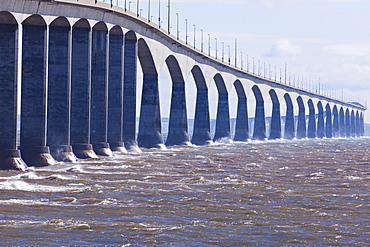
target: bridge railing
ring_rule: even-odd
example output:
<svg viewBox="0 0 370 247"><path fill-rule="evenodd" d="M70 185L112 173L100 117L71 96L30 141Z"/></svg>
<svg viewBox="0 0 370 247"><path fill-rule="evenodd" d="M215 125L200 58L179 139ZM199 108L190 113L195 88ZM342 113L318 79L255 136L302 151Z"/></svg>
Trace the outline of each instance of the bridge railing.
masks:
<svg viewBox="0 0 370 247"><path fill-rule="evenodd" d="M259 66L257 74L255 71L255 67L251 70L247 60L247 69L243 68L243 58L240 59L239 68L236 60L234 66L232 66L230 61L233 61L232 55L228 58L217 58L218 55L212 56L210 51L207 52L202 49L204 44L200 44L201 48L196 49L196 44L192 45L187 42L183 42L191 48L195 49L199 52L203 53L209 57L211 57L219 62L232 67L248 73L259 77L262 79L274 82L280 84L284 84L291 87L299 89L318 95L347 103L364 106L362 107L367 108L367 101L355 96L344 93L342 89L335 89L331 87L325 85L317 81L313 81L301 78L302 79L295 80L295 74L293 80L290 72L288 78L287 72L283 73L280 68L280 74L277 75L275 70L275 77L271 76L271 72L270 68L267 74L266 69ZM115 6L120 7L126 12L131 12L131 5L135 1L123 0L93 0L91 1L107 3L111 5L111 7ZM141 10L139 6L138 0L136 0L136 6L132 6L136 9L136 14L138 17L145 18L150 22L152 21L141 15ZM171 30L167 30L169 35ZM160 16L158 16L158 20L160 21ZM182 40L178 37L177 38L178 40Z"/></svg>

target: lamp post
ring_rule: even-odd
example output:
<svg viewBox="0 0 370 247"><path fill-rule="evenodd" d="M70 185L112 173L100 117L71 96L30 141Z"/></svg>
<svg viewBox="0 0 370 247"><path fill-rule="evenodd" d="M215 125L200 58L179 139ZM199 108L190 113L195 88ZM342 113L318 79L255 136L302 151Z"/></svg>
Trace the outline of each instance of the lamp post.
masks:
<svg viewBox="0 0 370 247"><path fill-rule="evenodd" d="M177 41L179 38L179 15L180 14L176 13L176 33Z"/></svg>
<svg viewBox="0 0 370 247"><path fill-rule="evenodd" d="M194 50L196 47L196 26L197 25L193 24L194 29L194 33L193 35L194 37L193 36L194 42Z"/></svg>
<svg viewBox="0 0 370 247"><path fill-rule="evenodd" d="M203 29L201 29L201 52L203 52Z"/></svg>
<svg viewBox="0 0 370 247"><path fill-rule="evenodd" d="M217 60L217 52L218 54L217 45L217 38L215 38L215 57Z"/></svg>
<svg viewBox="0 0 370 247"><path fill-rule="evenodd" d="M131 1L129 1L129 10L130 12Z"/></svg>
<svg viewBox="0 0 370 247"><path fill-rule="evenodd" d="M167 15L168 21L168 34L170 34L170 10L171 12L170 0L168 0L168 17Z"/></svg>
<svg viewBox="0 0 370 247"><path fill-rule="evenodd" d="M185 19L185 40L187 45L188 41L188 34L186 33L188 32L187 28L188 30L187 25L187 19Z"/></svg>
<svg viewBox="0 0 370 247"><path fill-rule="evenodd" d="M222 62L224 62L224 42L222 42Z"/></svg>
<svg viewBox="0 0 370 247"><path fill-rule="evenodd" d="M125 13L127 10L127 8L126 5L127 7L126 3L127 5L127 0L125 0L124 5Z"/></svg>
<svg viewBox="0 0 370 247"><path fill-rule="evenodd" d="M208 34L208 55L210 56L211 45L210 38L210 34Z"/></svg>
<svg viewBox="0 0 370 247"><path fill-rule="evenodd" d="M139 0L137 0L137 16L139 16L139 2L140 4Z"/></svg>
<svg viewBox="0 0 370 247"><path fill-rule="evenodd" d="M151 11L150 7L151 9L150 0L148 0L148 19L149 23L151 20L150 9Z"/></svg>
<svg viewBox="0 0 370 247"><path fill-rule="evenodd" d="M160 0L159 1L159 6L158 4L159 8L158 6L159 11L158 22L159 28L161 28L161 11L160 4Z"/></svg>

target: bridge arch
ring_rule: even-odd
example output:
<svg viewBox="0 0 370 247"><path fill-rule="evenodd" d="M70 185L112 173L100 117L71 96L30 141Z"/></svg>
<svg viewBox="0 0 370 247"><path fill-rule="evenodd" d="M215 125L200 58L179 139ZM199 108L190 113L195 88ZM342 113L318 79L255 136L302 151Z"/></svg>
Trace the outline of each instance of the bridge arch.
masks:
<svg viewBox="0 0 370 247"><path fill-rule="evenodd" d="M142 69L143 75L143 84L141 102L140 118L139 127L138 140L139 146L147 148L160 147L163 143L163 138L161 132L161 117L159 103L158 78L158 72L157 72L153 57L149 48L145 40L141 38L138 41L138 56L140 64Z"/></svg>
<svg viewBox="0 0 370 247"><path fill-rule="evenodd" d="M234 140L237 141L247 141L249 138L249 123L248 114L247 97L243 86L240 80L236 80L234 83L234 87L236 91L238 99L237 113L235 131Z"/></svg>
<svg viewBox="0 0 370 247"><path fill-rule="evenodd" d="M255 115L254 124L253 139L258 140L262 140L266 138L266 133L265 114L264 101L260 88L256 85L255 84L252 88L253 93L255 97L256 103Z"/></svg>
<svg viewBox="0 0 370 247"><path fill-rule="evenodd" d="M306 131L306 117L305 108L303 100L301 96L298 96L296 100L297 100L299 111L298 116L297 129L297 133L296 135L298 139L304 138L307 136Z"/></svg>
<svg viewBox="0 0 370 247"><path fill-rule="evenodd" d="M18 23L18 22L13 14L7 11L0 11L0 25L17 25Z"/></svg>
<svg viewBox="0 0 370 247"><path fill-rule="evenodd" d="M187 120L186 102L185 89L185 84L184 77L177 59L171 54L165 61L169 70L170 75L172 80L172 91L170 112L169 127L167 140L165 145L179 145L189 143L188 127Z"/></svg>
<svg viewBox="0 0 370 247"><path fill-rule="evenodd" d="M309 112L309 116L307 132L308 132L307 134L308 138L316 138L317 134L316 125L316 119L315 106L312 100L313 99L309 99L307 103L308 104Z"/></svg>
<svg viewBox="0 0 370 247"><path fill-rule="evenodd" d="M201 69L197 64L192 68L191 72L194 78L197 90L196 105L194 121L193 135L192 139L192 143L198 145L205 145L211 143L210 122L209 112L208 89L204 75Z"/></svg>
<svg viewBox="0 0 370 247"><path fill-rule="evenodd" d="M272 107L271 123L270 128L270 132L269 139L277 139L281 138L281 121L280 106L280 102L277 95L275 90L273 89L272 88L269 92L273 106Z"/></svg>
<svg viewBox="0 0 370 247"><path fill-rule="evenodd" d="M228 93L225 82L222 76L218 73L213 77L216 87L217 87L218 97L217 113L215 130L214 141L217 141L223 138L230 138L230 126L229 105L229 100Z"/></svg>

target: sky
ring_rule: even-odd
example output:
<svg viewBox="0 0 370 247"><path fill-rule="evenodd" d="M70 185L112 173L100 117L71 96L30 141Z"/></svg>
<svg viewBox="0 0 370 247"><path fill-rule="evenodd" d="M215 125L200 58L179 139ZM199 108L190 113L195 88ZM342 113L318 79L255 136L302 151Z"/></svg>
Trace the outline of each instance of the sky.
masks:
<svg viewBox="0 0 370 247"><path fill-rule="evenodd" d="M195 30L196 46L200 49L201 29L203 29L204 50L208 51L208 36L211 42L211 55L215 56L216 39L217 39L218 57L222 56L222 41L224 45L225 57L228 57L228 49L230 45L231 61L234 61L235 47L235 40L237 40L238 68L240 66L242 51L245 70L248 56L249 68L252 71L252 59L254 56L256 66L259 59L262 68L263 64L268 67L284 70L286 63L287 69L287 74L292 79L303 78L313 85L320 83L333 90L338 94L351 95L353 100L361 99L370 102L370 0L170 0L170 7L171 16L170 29L171 33L176 35L178 30L180 39L185 40L187 22L188 43L194 44L194 24ZM162 26L167 29L168 25L168 0L150 0L150 15L148 11L149 1L141 0L139 4L139 11L142 16L152 18L153 22L158 22L159 11L158 6L160 2ZM126 1L127 7L136 13L137 1ZM370 110L365 113L365 121L370 123ZM123 6L125 1L119 0L119 4Z"/></svg>

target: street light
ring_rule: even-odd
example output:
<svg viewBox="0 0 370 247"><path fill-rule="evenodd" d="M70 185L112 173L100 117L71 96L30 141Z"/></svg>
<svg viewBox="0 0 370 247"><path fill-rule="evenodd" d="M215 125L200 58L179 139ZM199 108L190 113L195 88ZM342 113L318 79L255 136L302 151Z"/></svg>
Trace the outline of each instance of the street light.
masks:
<svg viewBox="0 0 370 247"><path fill-rule="evenodd" d="M150 4L150 0L148 0L148 20L150 23L151 19L150 11L151 5Z"/></svg>
<svg viewBox="0 0 370 247"><path fill-rule="evenodd" d="M211 45L210 38L210 34L208 34L208 55L210 56Z"/></svg>
<svg viewBox="0 0 370 247"><path fill-rule="evenodd" d="M217 45L217 38L215 38L215 57L217 60L217 52L218 54Z"/></svg>
<svg viewBox="0 0 370 247"><path fill-rule="evenodd" d="M161 13L160 9L161 11L160 4L160 0L159 0L158 5L159 14L158 17L158 23L160 29L161 27Z"/></svg>
<svg viewBox="0 0 370 247"><path fill-rule="evenodd" d="M177 41L179 38L179 15L180 14L176 13L176 26L177 30L176 28L177 37Z"/></svg>
<svg viewBox="0 0 370 247"><path fill-rule="evenodd" d="M139 5L140 1L138 0L137 1L137 16L139 16Z"/></svg>
<svg viewBox="0 0 370 247"><path fill-rule="evenodd" d="M130 12L131 1L129 1L129 10Z"/></svg>
<svg viewBox="0 0 370 247"><path fill-rule="evenodd" d="M168 0L168 17L167 15L168 21L168 34L170 34L170 11L171 9L170 4L170 0Z"/></svg>
<svg viewBox="0 0 370 247"><path fill-rule="evenodd" d="M196 35L195 37L196 33L196 26L197 25L193 24L194 30L194 36L193 34L194 38L193 36L194 40L194 50L196 46Z"/></svg>
<svg viewBox="0 0 370 247"><path fill-rule="evenodd" d="M224 42L222 42L222 62L224 62Z"/></svg>
<svg viewBox="0 0 370 247"><path fill-rule="evenodd" d="M201 29L201 52L203 52L203 29Z"/></svg>
<svg viewBox="0 0 370 247"><path fill-rule="evenodd" d="M125 0L124 5L125 13L127 11L126 4L127 4L127 0Z"/></svg>
<svg viewBox="0 0 370 247"><path fill-rule="evenodd" d="M186 38L185 36L186 43L187 45L188 41L187 28L187 19L185 19L185 32L186 36L185 34Z"/></svg>

